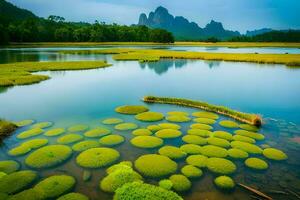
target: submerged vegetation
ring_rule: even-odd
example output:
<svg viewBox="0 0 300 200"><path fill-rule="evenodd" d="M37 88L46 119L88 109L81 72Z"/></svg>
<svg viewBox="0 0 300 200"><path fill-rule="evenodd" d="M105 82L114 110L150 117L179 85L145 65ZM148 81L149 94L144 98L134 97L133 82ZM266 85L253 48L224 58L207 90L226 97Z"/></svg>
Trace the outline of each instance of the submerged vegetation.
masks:
<svg viewBox="0 0 300 200"><path fill-rule="evenodd" d="M8 121L2 120L0 118L0 140L5 137L10 135L17 129L17 125L16 125L13 123Z"/></svg>

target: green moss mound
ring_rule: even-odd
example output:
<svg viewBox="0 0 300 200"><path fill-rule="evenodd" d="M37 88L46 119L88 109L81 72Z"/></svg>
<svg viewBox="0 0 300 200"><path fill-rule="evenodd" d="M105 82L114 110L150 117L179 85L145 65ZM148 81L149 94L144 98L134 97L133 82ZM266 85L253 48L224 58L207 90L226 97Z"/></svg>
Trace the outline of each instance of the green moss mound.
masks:
<svg viewBox="0 0 300 200"><path fill-rule="evenodd" d="M90 199L86 196L80 193L70 193L66 194L58 198L57 200L88 200Z"/></svg>
<svg viewBox="0 0 300 200"><path fill-rule="evenodd" d="M80 141L84 139L82 135L76 134L70 133L72 134L67 134L57 139L57 142L60 144L69 144L74 143Z"/></svg>
<svg viewBox="0 0 300 200"><path fill-rule="evenodd" d="M147 128L148 129L153 132L155 132L162 129L159 125L151 125L147 126Z"/></svg>
<svg viewBox="0 0 300 200"><path fill-rule="evenodd" d="M8 152L9 155L14 156L18 156L23 155L29 152L34 149L39 148L49 143L47 139L33 139L25 142L24 142L20 145L12 149Z"/></svg>
<svg viewBox="0 0 300 200"><path fill-rule="evenodd" d="M190 135L195 135L203 137L208 137L213 134L212 133L212 132L208 130L196 129L189 129L187 133Z"/></svg>
<svg viewBox="0 0 300 200"><path fill-rule="evenodd" d="M13 160L3 160L1 161L0 162L0 172L5 172L3 173L9 174L14 172L18 170L19 170L20 166L21 165L17 162Z"/></svg>
<svg viewBox="0 0 300 200"><path fill-rule="evenodd" d="M260 129L258 127L248 124L240 124L239 127L239 128L249 131L256 132Z"/></svg>
<svg viewBox="0 0 300 200"><path fill-rule="evenodd" d="M259 158L249 158L245 160L245 165L248 167L252 169L259 170L264 170L268 168L268 163L263 160Z"/></svg>
<svg viewBox="0 0 300 200"><path fill-rule="evenodd" d="M189 190L191 188L192 184L190 180L185 176L181 174L177 174L173 175L169 178L172 183L173 183L173 187L172 187L175 191L179 192L183 192Z"/></svg>
<svg viewBox="0 0 300 200"><path fill-rule="evenodd" d="M84 151L88 149L95 148L100 146L99 142L92 140L85 140L80 142L79 142L73 145L72 148L75 151Z"/></svg>
<svg viewBox="0 0 300 200"><path fill-rule="evenodd" d="M78 125L74 125L68 128L67 130L70 132L79 132L86 131L89 127L89 126L82 124L76 124Z"/></svg>
<svg viewBox="0 0 300 200"><path fill-rule="evenodd" d="M196 123L194 124L193 124L189 127L192 129L198 129L207 130L211 130L214 128L211 126L206 124Z"/></svg>
<svg viewBox="0 0 300 200"><path fill-rule="evenodd" d="M25 164L29 166L30 167L38 169L51 167L56 166L62 163L69 158L72 154L72 150L70 147L63 145L50 145L38 149L36 150L28 156L25 160Z"/></svg>
<svg viewBox="0 0 300 200"><path fill-rule="evenodd" d="M244 159L248 157L249 155L248 153L240 149L234 148L232 148L228 150L228 154L231 158L238 159Z"/></svg>
<svg viewBox="0 0 300 200"><path fill-rule="evenodd" d="M230 141L231 141L233 136L232 135L231 133L224 131L214 131L213 134L213 136L219 138L224 139Z"/></svg>
<svg viewBox="0 0 300 200"><path fill-rule="evenodd" d="M263 151L263 155L267 158L273 160L280 161L282 160L286 160L288 157L284 152L278 149L272 148L265 148Z"/></svg>
<svg viewBox="0 0 300 200"><path fill-rule="evenodd" d="M207 142L206 138L201 137L196 135L186 135L182 137L182 140L187 143L190 144L203 145L207 144Z"/></svg>
<svg viewBox="0 0 300 200"><path fill-rule="evenodd" d="M163 145L163 140L160 138L152 136L138 136L136 137L135 137L130 141L133 146L141 148L155 148L160 146Z"/></svg>
<svg viewBox="0 0 300 200"><path fill-rule="evenodd" d="M215 177L214 182L215 184L218 188L227 190L232 189L235 187L235 183L234 183L233 179L227 176L220 176L216 178Z"/></svg>
<svg viewBox="0 0 300 200"><path fill-rule="evenodd" d="M192 120L197 123L207 124L211 124L209 125L215 124L216 120L207 118L196 118Z"/></svg>
<svg viewBox="0 0 300 200"><path fill-rule="evenodd" d="M137 129L132 132L133 135L138 136L148 136L154 134L148 129L143 129L145 128L141 129Z"/></svg>
<svg viewBox="0 0 300 200"><path fill-rule="evenodd" d="M105 136L111 133L111 130L110 130L106 128L100 127L96 127L98 128L95 128L84 133L85 138L86 137L95 138Z"/></svg>
<svg viewBox="0 0 300 200"><path fill-rule="evenodd" d="M182 127L180 125L172 123L161 123L157 125L162 129L171 129L178 130Z"/></svg>
<svg viewBox="0 0 300 200"><path fill-rule="evenodd" d="M181 146L180 145L180 149L186 153L189 154L201 154L202 147L198 145L192 144L185 144Z"/></svg>
<svg viewBox="0 0 300 200"><path fill-rule="evenodd" d="M239 126L239 124L233 121L229 120L222 120L224 121L220 121L219 124L221 126L227 128L238 128Z"/></svg>
<svg viewBox="0 0 300 200"><path fill-rule="evenodd" d="M226 148L229 147L230 147L230 142L224 139L219 138L215 137L211 137L207 139L207 143L211 145L213 145Z"/></svg>
<svg viewBox="0 0 300 200"><path fill-rule="evenodd" d="M179 115L188 116L189 114L189 113L182 111L171 111L166 114L171 115Z"/></svg>
<svg viewBox="0 0 300 200"><path fill-rule="evenodd" d="M202 170L192 165L188 165L184 166L181 170L181 173L185 176L189 178L197 178L202 176L203 174Z"/></svg>
<svg viewBox="0 0 300 200"><path fill-rule="evenodd" d="M142 121L149 122L159 121L163 119L164 117L165 116L161 113L157 112L142 112L144 113L137 114L135 117L135 119Z"/></svg>
<svg viewBox="0 0 300 200"><path fill-rule="evenodd" d="M159 177L169 175L177 171L177 163L173 161L169 158L166 156L154 154L147 154L139 157L135 162L135 168L143 175L149 177Z"/></svg>
<svg viewBox="0 0 300 200"><path fill-rule="evenodd" d="M19 121L15 123L18 127L22 127L30 125L35 122L33 121L35 120L21 120L23 121Z"/></svg>
<svg viewBox="0 0 300 200"><path fill-rule="evenodd" d="M39 122L41 123L37 123L32 126L32 128L41 128L39 129L47 128L51 127L53 124L53 122Z"/></svg>
<svg viewBox="0 0 300 200"><path fill-rule="evenodd" d="M45 199L43 197L43 193L41 191L33 189L29 189L25 190L21 192L16 194L9 197L9 200L41 200Z"/></svg>
<svg viewBox="0 0 300 200"><path fill-rule="evenodd" d="M79 166L87 168L96 168L105 167L110 165L119 159L120 155L119 152L111 148L91 148L93 149L89 149L82 152L77 156L76 161Z"/></svg>
<svg viewBox="0 0 300 200"><path fill-rule="evenodd" d="M252 138L256 140L264 140L265 136L264 138L264 135L259 133L247 131L245 130L237 130L233 132L235 133L235 134L244 136Z"/></svg>
<svg viewBox="0 0 300 200"><path fill-rule="evenodd" d="M207 118L215 120L219 118L220 117L216 114L211 112L195 112L191 114L194 116L200 118Z"/></svg>
<svg viewBox="0 0 300 200"><path fill-rule="evenodd" d="M56 136L60 135L64 133L65 133L65 129L63 128L54 128L56 129L52 129L50 130L45 132L44 135L47 136L51 136L49 137Z"/></svg>
<svg viewBox="0 0 300 200"><path fill-rule="evenodd" d="M183 200L181 197L174 192L164 189L160 187L140 182L131 182L133 183L128 183L117 189L113 198L115 200L148 200L152 199L159 200Z"/></svg>
<svg viewBox="0 0 300 200"><path fill-rule="evenodd" d="M120 163L116 164L113 165L106 169L106 173L109 174L117 170L121 170L120 169L124 170L128 169L132 169L133 165L134 164L130 161L121 161Z"/></svg>
<svg viewBox="0 0 300 200"><path fill-rule="evenodd" d="M110 134L112 135L108 135L103 137L99 139L99 143L102 145L107 146L113 146L118 145L124 142L125 140L125 138L123 136L115 134Z"/></svg>
<svg viewBox="0 0 300 200"><path fill-rule="evenodd" d="M234 135L232 138L233 140L238 141L245 142L253 144L256 142L253 138L248 137L240 135Z"/></svg>
<svg viewBox="0 0 300 200"><path fill-rule="evenodd" d="M116 125L114 128L117 130L124 131L129 130L133 130L139 127L138 126L138 125L134 123L123 123Z"/></svg>
<svg viewBox="0 0 300 200"><path fill-rule="evenodd" d="M192 119L184 115L169 115L171 116L167 116L166 119L167 121L180 123L192 121L190 120Z"/></svg>
<svg viewBox="0 0 300 200"><path fill-rule="evenodd" d="M29 170L26 170L22 171L14 172L8 175L4 176L0 179L0 193L14 194L24 189L36 180L38 176L37 173Z"/></svg>
<svg viewBox="0 0 300 200"><path fill-rule="evenodd" d="M202 168L206 167L208 157L207 157L203 155L191 155L187 157L186 162L187 163L190 165Z"/></svg>
<svg viewBox="0 0 300 200"><path fill-rule="evenodd" d="M157 131L155 134L157 137L166 139L169 138L176 138L181 136L182 134L182 132L178 130L170 129L164 129Z"/></svg>
<svg viewBox="0 0 300 200"><path fill-rule="evenodd" d="M162 179L164 180L160 180L159 183L159 187L160 187L167 190L171 190L171 189L173 185L173 183L168 179Z"/></svg>
<svg viewBox="0 0 300 200"><path fill-rule="evenodd" d="M174 146L165 146L161 148L160 148L158 152L159 152L160 155L163 155L168 157L172 159L180 159L186 156L188 154L186 153L179 148Z"/></svg>
<svg viewBox="0 0 300 200"><path fill-rule="evenodd" d="M240 149L247 152L247 153L252 154L260 154L262 153L262 149L259 146L245 142L237 141L232 141L231 143L231 147L234 148Z"/></svg>
<svg viewBox="0 0 300 200"><path fill-rule="evenodd" d="M35 128L28 130L21 133L17 135L17 138L20 139L25 139L39 135L43 133L45 131L42 129L38 128Z"/></svg>
<svg viewBox="0 0 300 200"><path fill-rule="evenodd" d="M123 122L123 120L119 118L108 118L104 120L103 119L102 123L108 125L113 125L118 124Z"/></svg>
<svg viewBox="0 0 300 200"><path fill-rule="evenodd" d="M224 148L212 145L205 145L207 146L203 146L201 152L204 155L208 157L216 157L223 158L227 156L228 154L226 149Z"/></svg>
<svg viewBox="0 0 300 200"><path fill-rule="evenodd" d="M19 156L24 155L31 151L31 150L30 148L26 146L21 145L19 146L18 146L8 151L8 154L11 156Z"/></svg>
<svg viewBox="0 0 300 200"><path fill-rule="evenodd" d="M236 170L236 166L232 161L222 158L208 158L207 161L207 167L211 172L219 174L225 174L223 175L230 174L231 174L235 172Z"/></svg>
<svg viewBox="0 0 300 200"><path fill-rule="evenodd" d="M36 190L42 191L44 200L45 199L54 198L58 197L63 194L71 190L75 185L76 181L74 177L66 175L55 175L47 178L38 183L34 188Z"/></svg>
<svg viewBox="0 0 300 200"><path fill-rule="evenodd" d="M118 107L114 110L117 112L123 114L128 114L133 115L141 113L146 112L149 110L147 107L140 105L126 105Z"/></svg>

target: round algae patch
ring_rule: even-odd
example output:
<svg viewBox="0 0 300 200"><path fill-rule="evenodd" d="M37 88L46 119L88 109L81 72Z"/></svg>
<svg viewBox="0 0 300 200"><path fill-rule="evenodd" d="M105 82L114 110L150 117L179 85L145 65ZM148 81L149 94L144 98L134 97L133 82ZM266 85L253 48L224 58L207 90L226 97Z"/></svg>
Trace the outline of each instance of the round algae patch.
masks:
<svg viewBox="0 0 300 200"><path fill-rule="evenodd" d="M231 133L224 131L214 131L213 134L213 136L219 138L224 139L230 141L231 141L233 136L232 135Z"/></svg>
<svg viewBox="0 0 300 200"><path fill-rule="evenodd" d="M171 129L178 130L182 127L180 125L173 123L161 123L157 125L162 129Z"/></svg>
<svg viewBox="0 0 300 200"><path fill-rule="evenodd" d="M148 129L143 129L145 128L141 129L137 129L133 131L132 132L133 135L138 136L148 136L154 134Z"/></svg>
<svg viewBox="0 0 300 200"><path fill-rule="evenodd" d="M250 168L258 170L264 170L268 168L268 166L267 162L264 161L264 160L257 158L249 158L245 160L245 165Z"/></svg>
<svg viewBox="0 0 300 200"><path fill-rule="evenodd" d="M0 172L4 172L4 173L8 174L12 173L16 171L20 168L20 164L17 162L13 160L2 160L4 161L0 161Z"/></svg>
<svg viewBox="0 0 300 200"><path fill-rule="evenodd" d="M27 126L32 124L33 122L34 124L34 120L24 120L14 123L19 127Z"/></svg>
<svg viewBox="0 0 300 200"><path fill-rule="evenodd" d="M203 173L202 170L192 165L187 165L185 166L181 169L181 173L187 177L190 178L196 178L201 177Z"/></svg>
<svg viewBox="0 0 300 200"><path fill-rule="evenodd" d="M138 136L136 137L135 137L130 141L133 146L141 148L155 148L160 146L163 145L163 140L160 138L152 136Z"/></svg>
<svg viewBox="0 0 300 200"><path fill-rule="evenodd" d="M190 128L195 129L210 130L214 129L213 128L212 126L206 124L196 123L194 125L193 123L190 127Z"/></svg>
<svg viewBox="0 0 300 200"><path fill-rule="evenodd" d="M190 189L192 185L191 181L185 176L181 174L176 174L172 175L169 179L173 183L173 187L172 187L175 191L179 192L183 192L186 191Z"/></svg>
<svg viewBox="0 0 300 200"><path fill-rule="evenodd" d="M182 137L182 140L187 143L192 144L201 145L205 145L207 142L206 138L201 137L196 135L186 135Z"/></svg>
<svg viewBox="0 0 300 200"><path fill-rule="evenodd" d="M241 124L240 123L239 128L249 131L257 132L259 129L258 127L252 125L246 124Z"/></svg>
<svg viewBox="0 0 300 200"><path fill-rule="evenodd" d="M155 134L157 137L166 139L169 138L176 138L181 136L182 135L181 131L172 129L164 129L157 131Z"/></svg>
<svg viewBox="0 0 300 200"><path fill-rule="evenodd" d="M160 148L158 152L159 152L160 155L163 155L168 157L172 159L180 159L186 156L187 154L179 148L174 146L165 146L161 148Z"/></svg>
<svg viewBox="0 0 300 200"><path fill-rule="evenodd" d="M191 114L194 116L200 118L207 118L215 120L219 118L220 117L216 114L211 112L195 112Z"/></svg>
<svg viewBox="0 0 300 200"><path fill-rule="evenodd" d="M74 125L68 128L67 130L70 132L79 132L86 131L89 127L87 125L81 124L76 124L78 125Z"/></svg>
<svg viewBox="0 0 300 200"><path fill-rule="evenodd" d="M18 156L23 155L27 153L33 149L36 149L45 145L48 144L48 140L46 139L33 139L22 143L22 144L12 149L8 152L9 155L14 156Z"/></svg>
<svg viewBox="0 0 300 200"><path fill-rule="evenodd" d="M234 135L232 138L233 140L238 141L245 142L253 144L256 142L253 138L248 137L240 135Z"/></svg>
<svg viewBox="0 0 300 200"><path fill-rule="evenodd" d="M171 190L171 189L173 185L173 183L168 179L163 179L159 181L159 187L160 187L166 190Z"/></svg>
<svg viewBox="0 0 300 200"><path fill-rule="evenodd" d="M184 115L169 115L171 116L167 116L166 119L167 121L180 123L185 122L187 122L191 120L191 118Z"/></svg>
<svg viewBox="0 0 300 200"><path fill-rule="evenodd" d="M164 116L162 113L156 112L144 112L139 114L138 114L134 117L138 120L148 122L160 121L161 120L165 117Z"/></svg>
<svg viewBox="0 0 300 200"><path fill-rule="evenodd" d="M41 123L37 123L32 126L32 128L42 128L40 129L51 127L53 124L53 122L39 122Z"/></svg>
<svg viewBox="0 0 300 200"><path fill-rule="evenodd" d="M107 135L111 133L111 130L110 130L106 128L100 127L96 127L98 128L95 128L84 133L84 136L87 137L93 138L97 137L101 137Z"/></svg>
<svg viewBox="0 0 300 200"><path fill-rule="evenodd" d="M126 105L118 107L114 110L117 112L123 114L128 114L133 115L141 113L146 112L149 110L147 107L140 105Z"/></svg>
<svg viewBox="0 0 300 200"><path fill-rule="evenodd" d="M232 148L228 150L228 155L233 158L236 159L244 159L248 157L249 155L248 153L240 149Z"/></svg>
<svg viewBox="0 0 300 200"><path fill-rule="evenodd" d="M164 129L162 128L158 125L150 125L146 127L148 128L146 129L150 129L148 130L155 132L159 130Z"/></svg>
<svg viewBox="0 0 300 200"><path fill-rule="evenodd" d="M190 165L195 166L201 168L207 167L206 166L208 157L207 157L203 155L191 155L187 157L186 162Z"/></svg>
<svg viewBox="0 0 300 200"><path fill-rule="evenodd" d="M252 138L256 140L264 140L264 138L265 138L263 134L258 133L244 130L238 130L234 131L235 134L244 136Z"/></svg>
<svg viewBox="0 0 300 200"><path fill-rule="evenodd" d="M103 137L99 139L99 143L102 145L107 146L114 146L122 143L126 140L125 139L123 136L115 134L110 134L112 135L108 135Z"/></svg>
<svg viewBox="0 0 300 200"><path fill-rule="evenodd" d="M189 154L201 154L202 147L198 145L192 144L185 144L181 146L180 145L180 149L186 153Z"/></svg>
<svg viewBox="0 0 300 200"><path fill-rule="evenodd" d="M138 126L138 125L134 123L123 123L116 125L114 128L117 130L124 131L129 130L133 130L139 127Z"/></svg>
<svg viewBox="0 0 300 200"><path fill-rule="evenodd" d="M149 177L159 177L169 175L176 172L177 168L177 163L173 161L169 158L166 156L154 154L147 154L139 157L135 162L135 168L143 175Z"/></svg>
<svg viewBox="0 0 300 200"><path fill-rule="evenodd" d="M39 135L43 133L44 131L43 129L39 128L34 128L23 132L18 135L17 136L18 139L25 139Z"/></svg>
<svg viewBox="0 0 300 200"><path fill-rule="evenodd" d="M216 120L207 118L196 118L192 120L197 123L207 124L211 124L209 125L215 124Z"/></svg>
<svg viewBox="0 0 300 200"><path fill-rule="evenodd" d="M278 160L276 161L285 160L289 157L284 153L284 152L278 149L272 148L267 148L263 150L263 155L267 158L273 160Z"/></svg>
<svg viewBox="0 0 300 200"><path fill-rule="evenodd" d="M188 116L189 114L189 113L182 111L171 111L166 114L171 115L179 115Z"/></svg>
<svg viewBox="0 0 300 200"><path fill-rule="evenodd" d="M231 174L235 172L236 170L236 166L232 161L222 158L208 158L207 161L207 168L211 171L218 174Z"/></svg>
<svg viewBox="0 0 300 200"><path fill-rule="evenodd" d="M216 157L223 158L227 156L228 154L226 149L224 148L212 145L205 145L207 146L203 146L201 150L201 153L206 156L211 157Z"/></svg>
<svg viewBox="0 0 300 200"><path fill-rule="evenodd" d="M73 145L72 148L75 151L84 151L91 148L95 148L100 146L99 142L92 140L85 140L80 142L79 142Z"/></svg>
<svg viewBox="0 0 300 200"><path fill-rule="evenodd" d="M111 148L93 148L84 151L77 156L76 161L79 166L89 168L96 168L105 167L110 165L119 159L120 155L119 152Z"/></svg>
<svg viewBox="0 0 300 200"><path fill-rule="evenodd" d="M70 193L66 194L58 198L57 200L88 200L90 199L86 196L80 193Z"/></svg>
<svg viewBox="0 0 300 200"><path fill-rule="evenodd" d="M83 136L78 134L68 134L66 135L65 135L57 139L57 142L60 144L69 144L83 140Z"/></svg>
<svg viewBox="0 0 300 200"><path fill-rule="evenodd" d="M221 122L220 120L219 125L227 128L238 128L239 127L238 123L235 122L230 120L224 120L222 121Z"/></svg>
<svg viewBox="0 0 300 200"><path fill-rule="evenodd" d="M263 151L259 146L245 142L237 141L232 141L231 143L231 147L234 148L240 149L247 152L247 153L252 154L261 154Z"/></svg>
<svg viewBox="0 0 300 200"><path fill-rule="evenodd" d="M215 178L214 182L217 187L221 189L230 189L234 188L235 184L232 178L231 178L227 176L220 176L216 178Z"/></svg>
<svg viewBox="0 0 300 200"><path fill-rule="evenodd" d="M44 133L45 136L51 136L49 137L53 136L57 136L62 134L66 131L65 130L64 128L54 128L56 129L52 129Z"/></svg>
<svg viewBox="0 0 300 200"><path fill-rule="evenodd" d="M188 132L189 135L195 135L203 137L208 137L212 135L212 132L208 130L196 129L189 129Z"/></svg>
<svg viewBox="0 0 300 200"><path fill-rule="evenodd" d="M213 145L223 147L225 148L230 147L230 142L224 139L219 138L215 137L211 137L207 139L207 143L211 145Z"/></svg>
<svg viewBox="0 0 300 200"><path fill-rule="evenodd" d="M123 120L119 118L109 118L104 120L103 119L102 123L108 125L113 125L118 124L123 122Z"/></svg>

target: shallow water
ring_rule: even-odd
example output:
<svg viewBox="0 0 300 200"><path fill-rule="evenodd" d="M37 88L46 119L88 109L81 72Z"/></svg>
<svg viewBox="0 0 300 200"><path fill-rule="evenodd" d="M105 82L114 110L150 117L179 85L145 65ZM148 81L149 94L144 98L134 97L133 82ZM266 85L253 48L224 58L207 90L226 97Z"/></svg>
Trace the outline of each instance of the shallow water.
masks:
<svg viewBox="0 0 300 200"><path fill-rule="evenodd" d="M144 104L139 100L146 95L153 95L172 96L203 100L211 103L223 105L246 112L259 113L265 118L265 123L260 131L266 135L265 143L285 151L289 157L288 161L280 162L269 162L270 168L264 172L257 172L245 169L241 161L235 163L239 166L238 171L233 176L236 182L241 182L265 192L272 190L284 190L288 189L300 193L300 171L299 144L291 143L291 138L300 137L300 89L300 69L291 69L281 65L265 65L246 63L218 62L183 60L162 60L156 63L121 62L113 61L110 55L60 55L57 51L61 48L48 48L40 49L0 51L0 62L63 60L94 60L103 59L114 65L112 67L101 69L82 71L45 72L38 73L51 75L51 79L38 84L0 89L0 109L1 117L11 120L33 119L39 121L51 121L55 123L54 127L66 127L78 123L84 123L91 127L104 126L100 122L103 118L118 117L130 122L138 123L142 127L151 124L136 121L133 116L125 116L114 112L115 107L126 104ZM43 178L51 174L66 173L76 177L77 183L75 190L83 193L94 199L110 199L111 195L103 193L98 188L99 181L105 174L103 169L92 170L93 175L91 181L84 183L81 177L83 169L77 166L74 159L78 153L74 153L72 158L63 165L51 169L38 171ZM193 180L193 188L187 193L183 194L186 199L251 199L250 193L238 187L232 193L224 193L216 189L212 182L212 174L205 170L203 178ZM132 147L129 142L132 137L129 131L113 131L126 137L126 142L115 148L121 152L121 160L135 160L139 155L151 152L157 152L157 149L151 150L143 150ZM27 155L19 157L10 157L5 153L20 142L15 136L27 128L25 127L9 138L5 140L0 149L0 159L14 159L22 162ZM158 105L154 104L149 106L151 110L165 113L172 110L183 110L191 113L196 110L187 108L168 105ZM281 195L268 193L276 199L297 199L292 195ZM181 139L167 140L165 144L172 144L178 146L182 144ZM231 132L236 129L228 129L222 128L216 123L213 130L227 130ZM191 122L181 124L184 134ZM55 144L58 137L52 137L50 143ZM155 184L158 180L146 180ZM184 165L184 160L179 161L180 166ZM22 164L22 169L26 169L26 165ZM114 126L107 126L112 130Z"/></svg>

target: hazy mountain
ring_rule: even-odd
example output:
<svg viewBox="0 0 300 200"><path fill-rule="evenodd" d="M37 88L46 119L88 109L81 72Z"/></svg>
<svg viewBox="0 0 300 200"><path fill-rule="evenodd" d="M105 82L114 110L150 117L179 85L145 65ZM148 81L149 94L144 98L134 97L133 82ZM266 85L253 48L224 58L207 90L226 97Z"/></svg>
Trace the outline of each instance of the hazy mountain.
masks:
<svg viewBox="0 0 300 200"><path fill-rule="evenodd" d="M245 35L248 36L253 36L262 34L273 31L273 29L267 28L261 28L263 29L259 29L251 31L247 31Z"/></svg>
<svg viewBox="0 0 300 200"><path fill-rule="evenodd" d="M38 17L31 12L25 9L18 8L18 7L4 0L0 0L0 16L12 20L23 20L29 18L35 18Z"/></svg>

